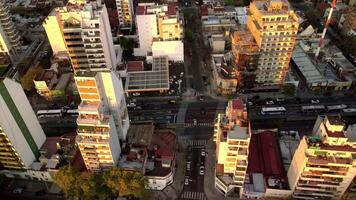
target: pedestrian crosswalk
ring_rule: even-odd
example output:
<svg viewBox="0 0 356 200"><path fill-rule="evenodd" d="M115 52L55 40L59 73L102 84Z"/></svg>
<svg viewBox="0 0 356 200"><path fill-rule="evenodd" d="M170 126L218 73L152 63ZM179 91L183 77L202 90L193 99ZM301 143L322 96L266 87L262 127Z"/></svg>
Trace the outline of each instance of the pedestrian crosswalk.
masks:
<svg viewBox="0 0 356 200"><path fill-rule="evenodd" d="M205 193L200 192L184 191L183 192L181 195L181 199L190 199L205 200L207 199L204 194Z"/></svg>
<svg viewBox="0 0 356 200"><path fill-rule="evenodd" d="M180 140L185 144L191 146L205 146L207 144L207 140L199 140L185 139Z"/></svg>
<svg viewBox="0 0 356 200"><path fill-rule="evenodd" d="M183 126L187 127L191 127L198 126L205 127L203 126L207 127L211 127L214 126L214 122L210 122L206 123L196 123L198 124L190 123L184 123L186 124Z"/></svg>

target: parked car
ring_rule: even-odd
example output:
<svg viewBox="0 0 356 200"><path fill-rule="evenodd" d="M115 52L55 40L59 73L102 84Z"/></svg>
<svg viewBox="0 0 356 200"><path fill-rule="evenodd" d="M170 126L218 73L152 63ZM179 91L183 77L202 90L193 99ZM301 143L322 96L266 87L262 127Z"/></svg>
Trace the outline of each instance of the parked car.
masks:
<svg viewBox="0 0 356 200"><path fill-rule="evenodd" d="M186 170L189 171L190 171L191 167L191 162L189 160L186 164Z"/></svg>
<svg viewBox="0 0 356 200"><path fill-rule="evenodd" d="M283 98L277 98L276 101L279 102L284 102L286 100Z"/></svg>
<svg viewBox="0 0 356 200"><path fill-rule="evenodd" d="M189 185L189 176L186 176L184 181L184 185Z"/></svg>
<svg viewBox="0 0 356 200"><path fill-rule="evenodd" d="M313 99L312 98L311 103L316 104L320 103L321 102L317 99Z"/></svg>
<svg viewBox="0 0 356 200"><path fill-rule="evenodd" d="M22 188L18 187L20 188L15 188L13 191L14 194L21 194L23 192L23 188Z"/></svg>
<svg viewBox="0 0 356 200"><path fill-rule="evenodd" d="M134 96L140 96L140 93L136 93L138 92L131 94Z"/></svg>
<svg viewBox="0 0 356 200"><path fill-rule="evenodd" d="M128 103L130 104L127 104L127 107L131 108L129 107L135 107L137 105L134 103Z"/></svg>
<svg viewBox="0 0 356 200"><path fill-rule="evenodd" d="M171 104L176 104L176 100L169 100L168 103Z"/></svg>
<svg viewBox="0 0 356 200"><path fill-rule="evenodd" d="M201 156L205 156L206 155L205 150L202 150L201 152Z"/></svg>
<svg viewBox="0 0 356 200"><path fill-rule="evenodd" d="M200 166L200 175L204 175L204 166Z"/></svg>
<svg viewBox="0 0 356 200"><path fill-rule="evenodd" d="M266 105L274 105L274 102L272 101L266 101Z"/></svg>

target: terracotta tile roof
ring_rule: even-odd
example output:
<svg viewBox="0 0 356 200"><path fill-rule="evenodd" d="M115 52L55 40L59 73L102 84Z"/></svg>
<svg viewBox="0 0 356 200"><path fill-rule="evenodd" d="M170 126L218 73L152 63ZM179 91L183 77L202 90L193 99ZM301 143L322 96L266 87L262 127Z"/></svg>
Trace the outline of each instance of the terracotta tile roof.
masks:
<svg viewBox="0 0 356 200"><path fill-rule="evenodd" d="M127 63L127 72L142 71L143 71L143 62L141 61L131 61Z"/></svg>
<svg viewBox="0 0 356 200"><path fill-rule="evenodd" d="M178 8L176 3L173 2L168 4L168 9L166 13L168 15L176 15L177 13L177 8Z"/></svg>
<svg viewBox="0 0 356 200"><path fill-rule="evenodd" d="M250 142L249 151L248 164L247 173L263 173L264 177L267 178L271 177L278 178L282 178L282 179L286 177L282 161L280 149L278 139L275 132L270 131L266 131L256 134L252 134Z"/></svg>
<svg viewBox="0 0 356 200"><path fill-rule="evenodd" d="M244 105L243 107L243 102L241 98L235 98L237 99L233 99L232 104L233 109L243 109Z"/></svg>
<svg viewBox="0 0 356 200"><path fill-rule="evenodd" d="M156 154L164 159L173 159L176 146L176 135L171 132L172 131L166 130L159 130L161 131L156 131L153 135L149 149L154 150L156 149Z"/></svg>
<svg viewBox="0 0 356 200"><path fill-rule="evenodd" d="M208 16L208 5L204 4L205 5L200 6L201 14L201 16Z"/></svg>
<svg viewBox="0 0 356 200"><path fill-rule="evenodd" d="M136 9L136 15L145 15L146 13L146 7L144 6L138 6Z"/></svg>

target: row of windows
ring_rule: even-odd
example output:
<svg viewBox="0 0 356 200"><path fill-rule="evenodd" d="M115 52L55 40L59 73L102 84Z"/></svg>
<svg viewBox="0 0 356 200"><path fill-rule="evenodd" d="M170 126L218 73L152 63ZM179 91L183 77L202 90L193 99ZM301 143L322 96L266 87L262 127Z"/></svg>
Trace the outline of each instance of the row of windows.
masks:
<svg viewBox="0 0 356 200"><path fill-rule="evenodd" d="M266 48L260 49L263 51L290 51L293 49L290 47L286 47L288 48Z"/></svg>
<svg viewBox="0 0 356 200"><path fill-rule="evenodd" d="M287 32L281 31L277 31L273 32L267 31L269 32L263 32L263 34L261 35L266 36L270 36L274 35L275 36L284 35L288 36L289 35L295 35L298 33L295 31Z"/></svg>
<svg viewBox="0 0 356 200"><path fill-rule="evenodd" d="M289 37L280 37L276 38L263 38L263 42L270 42L268 41L277 42L275 41L284 42L293 42L294 40L293 38Z"/></svg>
<svg viewBox="0 0 356 200"><path fill-rule="evenodd" d="M274 22L283 21L287 21L288 17L271 17L267 18L262 18L262 21L265 22Z"/></svg>
<svg viewBox="0 0 356 200"><path fill-rule="evenodd" d="M262 53L261 55L264 57L273 57L278 56L279 57L286 56L290 57L289 56L290 53Z"/></svg>
<svg viewBox="0 0 356 200"><path fill-rule="evenodd" d="M264 61L274 61L272 60L277 61L278 60L283 61L287 61L290 59L287 57L267 57L269 58L265 58L261 59L262 63Z"/></svg>
<svg viewBox="0 0 356 200"><path fill-rule="evenodd" d="M276 46L286 46L291 45L291 46L295 43L290 42L290 43L283 42L285 43L265 43L261 45L262 47L267 46L273 46L271 47Z"/></svg>
<svg viewBox="0 0 356 200"><path fill-rule="evenodd" d="M295 25L288 26L280 25L272 25L268 26L263 26L263 29L268 29L266 28L272 29L276 29L274 28L281 29L294 28L292 29L296 28Z"/></svg>

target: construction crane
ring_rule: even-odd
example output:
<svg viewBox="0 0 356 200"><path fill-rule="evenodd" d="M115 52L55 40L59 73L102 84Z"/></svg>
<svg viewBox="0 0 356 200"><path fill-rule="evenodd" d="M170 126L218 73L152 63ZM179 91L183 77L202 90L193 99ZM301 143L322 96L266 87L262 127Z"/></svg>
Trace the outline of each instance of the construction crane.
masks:
<svg viewBox="0 0 356 200"><path fill-rule="evenodd" d="M319 55L322 44L323 46L325 35L330 23L333 11L336 7L336 4L337 0L332 0L331 7L325 24L324 27L321 38L320 38L319 42L318 47L315 54L315 59L317 59Z"/></svg>

